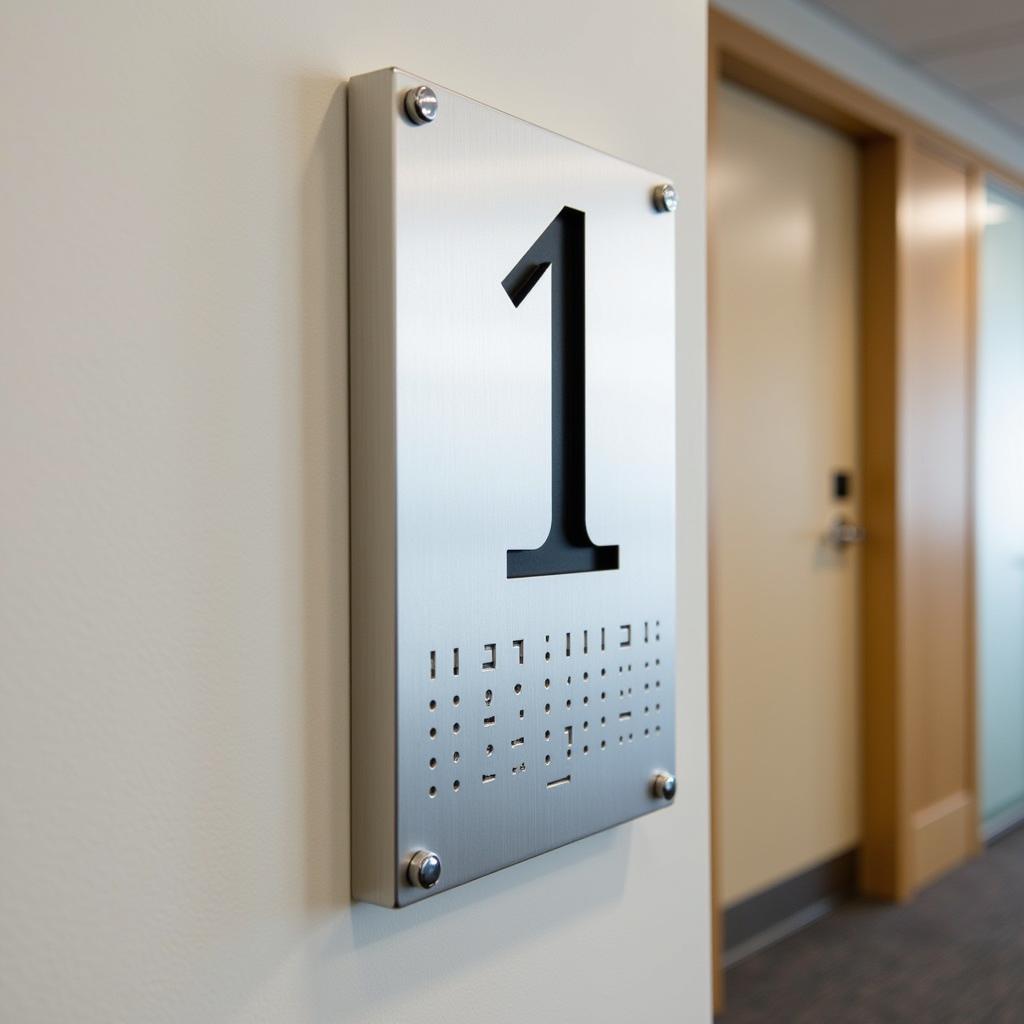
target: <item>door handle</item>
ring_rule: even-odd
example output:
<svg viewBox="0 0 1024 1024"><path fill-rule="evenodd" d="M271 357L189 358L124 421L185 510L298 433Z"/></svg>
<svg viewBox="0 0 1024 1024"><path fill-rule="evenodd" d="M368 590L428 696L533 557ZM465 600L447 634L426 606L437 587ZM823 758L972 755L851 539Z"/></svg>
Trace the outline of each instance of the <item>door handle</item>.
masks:
<svg viewBox="0 0 1024 1024"><path fill-rule="evenodd" d="M866 529L841 514L834 519L824 537L826 543L838 550L843 550L850 546L864 543L867 538Z"/></svg>

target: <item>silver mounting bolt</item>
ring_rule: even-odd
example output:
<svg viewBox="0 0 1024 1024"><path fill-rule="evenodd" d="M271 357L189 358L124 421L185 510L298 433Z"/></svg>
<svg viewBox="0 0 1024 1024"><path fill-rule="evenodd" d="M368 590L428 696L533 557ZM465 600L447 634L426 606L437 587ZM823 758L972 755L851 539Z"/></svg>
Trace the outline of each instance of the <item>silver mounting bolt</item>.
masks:
<svg viewBox="0 0 1024 1024"><path fill-rule="evenodd" d="M437 854L427 850L419 850L412 857L408 866L407 873L408 881L414 886L424 889L431 889L437 884L441 875L441 861Z"/></svg>
<svg viewBox="0 0 1024 1024"><path fill-rule="evenodd" d="M436 94L429 86L421 85L407 91L404 98L404 107L407 115L413 124L420 125L431 123L436 119L438 111L438 100Z"/></svg>
<svg viewBox="0 0 1024 1024"><path fill-rule="evenodd" d="M674 797L676 793L676 779L671 773L665 772L659 772L654 777L652 786L655 797L659 797L667 801L671 801Z"/></svg>
<svg viewBox="0 0 1024 1024"><path fill-rule="evenodd" d="M653 201L655 208L658 212L674 212L678 204L678 196L674 186L670 183L664 183L655 187L653 194Z"/></svg>

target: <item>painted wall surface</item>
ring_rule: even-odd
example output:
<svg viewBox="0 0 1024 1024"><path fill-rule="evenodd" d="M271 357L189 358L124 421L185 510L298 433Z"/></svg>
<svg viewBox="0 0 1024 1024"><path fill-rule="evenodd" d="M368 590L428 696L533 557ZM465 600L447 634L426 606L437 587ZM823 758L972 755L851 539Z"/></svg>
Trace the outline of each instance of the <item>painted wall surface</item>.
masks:
<svg viewBox="0 0 1024 1024"><path fill-rule="evenodd" d="M704 222L706 12L701 0L575 5L526 0L514 9L454 0L434 4L192 0L160 5L10 2L0 17L0 310L0 572L0 1018L19 1024L149 1022L707 1021L710 1017L706 738ZM387 64L404 66L496 106L673 177L678 189L679 796L673 809L608 832L399 913L348 904L347 296L345 79Z"/></svg>
<svg viewBox="0 0 1024 1024"><path fill-rule="evenodd" d="M991 117L967 99L920 72L852 29L840 20L797 0L711 0L714 7L748 24L922 121L953 137L1011 168L1024 169L1024 139L1008 126Z"/></svg>
<svg viewBox="0 0 1024 1024"><path fill-rule="evenodd" d="M981 255L980 322L977 359L976 506L977 647L979 692L981 811L985 823L997 826L1002 816L1019 814L1024 807L1024 588L1024 401L1024 226L1024 203L1020 198L989 187Z"/></svg>

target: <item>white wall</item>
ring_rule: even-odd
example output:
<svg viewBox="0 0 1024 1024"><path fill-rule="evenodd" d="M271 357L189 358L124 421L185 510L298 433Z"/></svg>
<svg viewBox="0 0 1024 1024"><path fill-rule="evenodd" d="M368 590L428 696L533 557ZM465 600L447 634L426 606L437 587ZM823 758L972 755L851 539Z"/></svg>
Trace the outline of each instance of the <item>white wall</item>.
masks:
<svg viewBox="0 0 1024 1024"><path fill-rule="evenodd" d="M702 0L503 5L313 0L5 3L0 20L0 695L0 1019L14 1023L303 1022L703 1021L708 1019L704 413L704 192L705 12ZM348 904L347 552L345 78L392 62L673 177L679 188L679 775L683 789L673 808L398 913Z"/></svg>
<svg viewBox="0 0 1024 1024"><path fill-rule="evenodd" d="M895 106L1011 168L1024 171L1024 137L982 111L978 106L915 69L832 16L796 0L712 0L712 5L812 59Z"/></svg>

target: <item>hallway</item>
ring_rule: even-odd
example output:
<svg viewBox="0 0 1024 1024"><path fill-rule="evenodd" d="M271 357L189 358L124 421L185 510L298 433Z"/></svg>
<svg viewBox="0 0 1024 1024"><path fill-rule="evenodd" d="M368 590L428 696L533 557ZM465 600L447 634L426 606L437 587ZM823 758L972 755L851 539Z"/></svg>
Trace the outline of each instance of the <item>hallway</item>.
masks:
<svg viewBox="0 0 1024 1024"><path fill-rule="evenodd" d="M738 964L728 974L728 1009L721 1024L956 1024L1018 1022L1024 1019L1024 830L1019 830L992 845L984 854L921 893L911 904L900 907L854 903L783 942Z"/></svg>

